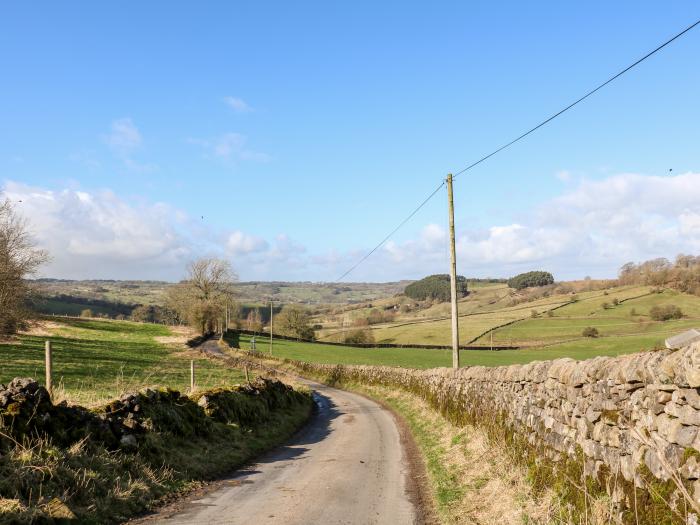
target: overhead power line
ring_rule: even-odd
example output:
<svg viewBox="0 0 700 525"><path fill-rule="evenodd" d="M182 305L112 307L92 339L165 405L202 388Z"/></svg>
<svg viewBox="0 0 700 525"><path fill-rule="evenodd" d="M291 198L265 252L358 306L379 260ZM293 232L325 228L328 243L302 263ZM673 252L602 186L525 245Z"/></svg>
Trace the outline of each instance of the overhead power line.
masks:
<svg viewBox="0 0 700 525"><path fill-rule="evenodd" d="M527 131L516 138L505 144L459 171L454 174L454 178L475 167L491 157L513 145L566 112L592 95L641 63L674 41L700 24L700 19L660 45L650 52L593 89L588 92L578 99Z"/></svg>
<svg viewBox="0 0 700 525"><path fill-rule="evenodd" d="M339 277L336 282L341 280L346 276L353 271L368 258L387 241L427 203L432 199L445 184L444 180L422 203L418 206L395 228L379 243L361 259L354 265Z"/></svg>
<svg viewBox="0 0 700 525"><path fill-rule="evenodd" d="M643 62L700 24L699 19L639 59L565 107L514 139L453 174L453 179L466 172L518 142L563 114ZM382 246L426 204L432 199L445 184L444 180L433 192L370 251L336 280L336 282L341 280L352 272Z"/></svg>

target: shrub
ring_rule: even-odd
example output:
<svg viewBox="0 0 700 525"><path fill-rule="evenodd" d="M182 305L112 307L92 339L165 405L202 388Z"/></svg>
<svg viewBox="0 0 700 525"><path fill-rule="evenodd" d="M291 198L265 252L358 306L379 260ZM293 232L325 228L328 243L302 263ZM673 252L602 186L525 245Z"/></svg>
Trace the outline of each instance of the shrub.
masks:
<svg viewBox="0 0 700 525"><path fill-rule="evenodd" d="M538 311L534 309L532 310L531 311L531 318L535 318L539 317Z"/></svg>
<svg viewBox="0 0 700 525"><path fill-rule="evenodd" d="M582 332L582 336L594 338L599 336L599 331L594 327L585 327Z"/></svg>
<svg viewBox="0 0 700 525"><path fill-rule="evenodd" d="M554 279L551 273L542 271L532 271L516 275L507 281L508 286L519 290L530 287L537 287L550 285L554 283Z"/></svg>
<svg viewBox="0 0 700 525"><path fill-rule="evenodd" d="M610 304L607 302L603 302L601 305L602 308L604 309L608 309L610 308Z"/></svg>
<svg viewBox="0 0 700 525"><path fill-rule="evenodd" d="M275 316L274 323L275 329L283 335L309 340L313 339L315 334L311 324L311 318L308 310L302 306L296 305L285 305L277 316Z"/></svg>
<svg viewBox="0 0 700 525"><path fill-rule="evenodd" d="M655 306L651 308L649 314L652 319L656 321L665 321L673 319L678 319L682 318L683 314L680 308L676 305L668 304L670 305Z"/></svg>
<svg viewBox="0 0 700 525"><path fill-rule="evenodd" d="M404 294L413 299L422 301L423 300L432 299L442 303L451 300L450 281L450 276L446 274L437 274L431 275L408 285L404 290ZM463 276L457 276L457 293L458 297L465 297L468 293L467 279Z"/></svg>
<svg viewBox="0 0 700 525"><path fill-rule="evenodd" d="M614 298L612 301L612 303L615 307L616 306L620 304L620 300L618 298Z"/></svg>
<svg viewBox="0 0 700 525"><path fill-rule="evenodd" d="M547 317L551 317L550 318L554 316L554 311L552 310L547 310Z"/></svg>
<svg viewBox="0 0 700 525"><path fill-rule="evenodd" d="M91 309L83 309L80 314L80 317L84 317L89 318L93 317L93 313Z"/></svg>
<svg viewBox="0 0 700 525"><path fill-rule="evenodd" d="M374 343L374 337L371 330L367 329L354 330L346 334L344 340L345 343L358 344L370 344Z"/></svg>

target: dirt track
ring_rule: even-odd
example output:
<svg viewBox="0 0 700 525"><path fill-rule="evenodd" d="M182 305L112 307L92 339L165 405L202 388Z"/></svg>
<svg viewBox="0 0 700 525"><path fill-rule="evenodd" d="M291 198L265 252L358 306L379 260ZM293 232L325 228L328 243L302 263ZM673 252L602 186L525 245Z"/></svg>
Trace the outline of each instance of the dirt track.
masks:
<svg viewBox="0 0 700 525"><path fill-rule="evenodd" d="M218 483L209 491L179 502L176 508L167 509L145 521L172 524L409 524L421 522L420 514L412 502L416 495L415 480L407 479L408 467L399 430L392 414L372 401L358 395L313 383L316 392L317 413L307 427L287 445L268 453L251 466Z"/></svg>

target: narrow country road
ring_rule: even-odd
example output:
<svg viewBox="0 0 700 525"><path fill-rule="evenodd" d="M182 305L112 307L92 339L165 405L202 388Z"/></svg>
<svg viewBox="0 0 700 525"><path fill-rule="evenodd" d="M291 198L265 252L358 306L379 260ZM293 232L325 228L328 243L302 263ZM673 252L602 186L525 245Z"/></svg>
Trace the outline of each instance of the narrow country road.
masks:
<svg viewBox="0 0 700 525"><path fill-rule="evenodd" d="M287 525L332 524L418 524L417 512L409 496L407 466L398 428L392 414L375 403L361 396L314 383L315 397L318 409L306 428L287 444L261 457L253 464L220 483L210 492L190 499L178 505L178 510L165 511L144 521L155 521L166 524L231 524L238 525L283 524Z"/></svg>

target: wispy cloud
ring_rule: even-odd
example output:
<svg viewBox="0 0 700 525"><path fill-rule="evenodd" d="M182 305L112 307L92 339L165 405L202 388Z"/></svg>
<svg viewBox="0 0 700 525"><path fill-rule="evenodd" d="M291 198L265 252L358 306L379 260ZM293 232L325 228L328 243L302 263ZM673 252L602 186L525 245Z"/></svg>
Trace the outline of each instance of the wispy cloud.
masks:
<svg viewBox="0 0 700 525"><path fill-rule="evenodd" d="M252 112L253 108L249 105L242 99L237 97L228 96L223 99L225 104L234 111L238 113L245 113Z"/></svg>
<svg viewBox="0 0 700 525"><path fill-rule="evenodd" d="M187 142L201 146L205 152L205 157L212 158L217 158L224 161L243 161L266 162L270 160L270 156L265 153L255 151L247 147L247 137L239 133L229 132L214 138L210 139L189 138Z"/></svg>
<svg viewBox="0 0 700 525"><path fill-rule="evenodd" d="M112 122L110 132L103 137L105 142L112 150L115 154L124 156L132 154L136 150L141 147L143 140L139 130L130 118L120 118Z"/></svg>
<svg viewBox="0 0 700 525"><path fill-rule="evenodd" d="M129 170L141 172L150 172L158 169L157 165L153 163L140 161L135 158L136 154L143 147L143 138L140 131L133 122L131 118L121 118L113 121L109 133L103 135L103 140L115 155L124 165Z"/></svg>
<svg viewBox="0 0 700 525"><path fill-rule="evenodd" d="M92 169L97 169L101 167L101 163L95 156L92 152L86 151L81 151L69 155L68 159L72 162L79 164L87 168Z"/></svg>

